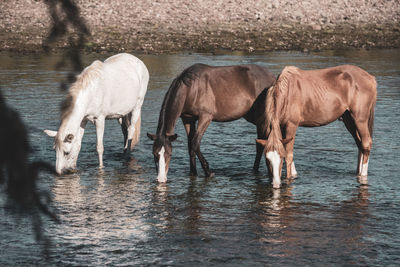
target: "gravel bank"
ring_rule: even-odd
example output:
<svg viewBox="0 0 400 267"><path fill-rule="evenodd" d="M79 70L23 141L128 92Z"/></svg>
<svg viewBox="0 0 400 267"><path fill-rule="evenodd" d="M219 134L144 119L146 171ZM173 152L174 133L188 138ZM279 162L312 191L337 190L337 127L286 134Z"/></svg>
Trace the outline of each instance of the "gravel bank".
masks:
<svg viewBox="0 0 400 267"><path fill-rule="evenodd" d="M357 48L377 48L400 47L400 0L306 0L302 1L290 0L273 0L269 1L249 0L201 0L195 1L173 0L169 1L153 0L132 1L128 0L79 0L76 1L91 33L85 45L87 51L133 51L149 53L167 53L183 51L204 52L213 52L221 50L235 50L251 52L257 52L273 50L300 50L304 51ZM25 0L2 0L0 4L0 50L35 51L40 50L51 26L51 20L46 6L43 1ZM56 49L61 48L67 44L66 40L56 43Z"/></svg>

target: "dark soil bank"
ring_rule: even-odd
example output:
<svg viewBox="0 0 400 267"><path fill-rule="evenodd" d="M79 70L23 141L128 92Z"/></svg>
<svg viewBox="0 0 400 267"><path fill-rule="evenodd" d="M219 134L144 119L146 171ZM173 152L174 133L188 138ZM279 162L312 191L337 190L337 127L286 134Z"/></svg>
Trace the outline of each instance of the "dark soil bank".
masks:
<svg viewBox="0 0 400 267"><path fill-rule="evenodd" d="M132 1L128 0L76 0L81 13L92 34L84 44L87 51L135 51L149 53L158 53L186 51L203 52L215 52L219 50L233 50L253 52L276 50L300 50L304 51L355 48L381 48L400 47L400 0L394 0L281 0L260 1L256 0L209 0L195 1L175 0L171 1L153 0ZM0 50L33 51L40 51L52 24L48 9L44 1L24 0L1 0L0 5ZM67 46L67 40L56 42L55 49Z"/></svg>

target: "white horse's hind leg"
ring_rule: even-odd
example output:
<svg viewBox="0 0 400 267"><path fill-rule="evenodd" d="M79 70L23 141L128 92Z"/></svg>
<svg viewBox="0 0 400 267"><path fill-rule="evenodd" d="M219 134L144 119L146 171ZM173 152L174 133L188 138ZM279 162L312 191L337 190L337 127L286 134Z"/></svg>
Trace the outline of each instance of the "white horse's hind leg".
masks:
<svg viewBox="0 0 400 267"><path fill-rule="evenodd" d="M121 127L122 133L123 131L124 141L123 145L124 147L124 152L127 148L127 143L128 131L127 133L128 125L129 121L127 121L131 118L127 118L130 116L128 115L127 115L123 117L118 119L118 121Z"/></svg>
<svg viewBox="0 0 400 267"><path fill-rule="evenodd" d="M99 167L102 168L103 166L103 154L104 150L103 141L104 130L105 122L105 118L103 117L99 118L98 117L95 121L96 130L97 140L97 149L99 161Z"/></svg>

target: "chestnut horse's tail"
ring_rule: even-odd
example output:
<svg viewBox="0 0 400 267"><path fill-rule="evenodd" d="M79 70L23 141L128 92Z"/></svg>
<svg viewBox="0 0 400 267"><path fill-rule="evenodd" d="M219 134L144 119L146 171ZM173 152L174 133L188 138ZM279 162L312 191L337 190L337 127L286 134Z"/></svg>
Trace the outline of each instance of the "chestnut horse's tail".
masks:
<svg viewBox="0 0 400 267"><path fill-rule="evenodd" d="M377 95L376 97L377 89L377 84L375 78L376 77L373 77L374 87L373 85L374 91L374 95L373 102L371 106L370 111L368 122L368 126L371 139L372 139L373 135L374 121L374 111L376 103L376 101Z"/></svg>
<svg viewBox="0 0 400 267"><path fill-rule="evenodd" d="M370 112L368 122L368 126L371 139L372 139L373 135L374 121L374 114L375 104L373 104L370 110Z"/></svg>
<svg viewBox="0 0 400 267"><path fill-rule="evenodd" d="M138 119L135 125L135 127L134 136L133 136L130 149L133 150L134 146L138 143L139 143L140 138L141 126L141 111L138 118Z"/></svg>

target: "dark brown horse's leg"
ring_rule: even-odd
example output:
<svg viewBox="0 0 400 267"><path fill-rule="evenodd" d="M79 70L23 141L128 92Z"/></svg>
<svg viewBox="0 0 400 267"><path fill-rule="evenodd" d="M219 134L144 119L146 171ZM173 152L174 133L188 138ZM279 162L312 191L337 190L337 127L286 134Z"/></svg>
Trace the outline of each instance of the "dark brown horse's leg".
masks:
<svg viewBox="0 0 400 267"><path fill-rule="evenodd" d="M215 174L210 171L208 162L206 160L200 150L200 143L202 138L212 119L212 115L201 115L199 118L197 129L194 135L192 143L192 149L196 154L200 162L205 173L206 177L210 177L215 176L213 175Z"/></svg>
<svg viewBox="0 0 400 267"><path fill-rule="evenodd" d="M362 149L361 142L358 132L357 134L357 129L353 118L350 114L349 111L347 111L342 115L343 121L348 131L350 132L354 139L359 151L358 156L357 170L357 174L360 174L360 165L362 157Z"/></svg>
<svg viewBox="0 0 400 267"><path fill-rule="evenodd" d="M253 167L253 171L258 171L262 155L264 148L262 145L256 142L256 156ZM266 139L260 126L257 126L257 138L260 139Z"/></svg>
<svg viewBox="0 0 400 267"><path fill-rule="evenodd" d="M197 176L196 161L196 154L194 150L193 149L193 138L196 130L195 127L196 121L194 120L189 121L191 120L182 119L187 135L188 147L188 151L190 159L190 175L193 176Z"/></svg>

